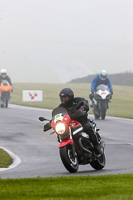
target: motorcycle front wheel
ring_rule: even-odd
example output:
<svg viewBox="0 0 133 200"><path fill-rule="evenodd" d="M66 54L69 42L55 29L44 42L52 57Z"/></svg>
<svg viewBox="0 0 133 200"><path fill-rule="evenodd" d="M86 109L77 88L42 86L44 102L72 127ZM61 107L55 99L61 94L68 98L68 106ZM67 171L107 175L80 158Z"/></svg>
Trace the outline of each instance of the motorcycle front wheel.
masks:
<svg viewBox="0 0 133 200"><path fill-rule="evenodd" d="M106 112L107 108L106 102L102 102L101 107L101 118L104 120L106 116Z"/></svg>
<svg viewBox="0 0 133 200"><path fill-rule="evenodd" d="M1 97L3 104L2 102L1 107L7 108L8 106L9 99L10 97L10 93L2 93L2 97Z"/></svg>
<svg viewBox="0 0 133 200"><path fill-rule="evenodd" d="M100 117L101 116L95 113L94 114L95 119L99 119Z"/></svg>
<svg viewBox="0 0 133 200"><path fill-rule="evenodd" d="M72 147L71 145L66 145L68 146L61 147L59 151L60 151L60 156L63 164L68 171L72 173L74 172L78 172L77 171L79 167L78 160L76 155L73 156Z"/></svg>
<svg viewBox="0 0 133 200"><path fill-rule="evenodd" d="M100 170L104 168L105 166L106 161L104 152L104 150L99 158L98 158L94 161L89 164L93 167L91 168L94 168L96 170Z"/></svg>
<svg viewBox="0 0 133 200"><path fill-rule="evenodd" d="M8 106L8 100L6 98L5 103L5 108L9 107Z"/></svg>
<svg viewBox="0 0 133 200"><path fill-rule="evenodd" d="M104 120L106 116L106 112L107 111L103 110L101 116L102 119Z"/></svg>

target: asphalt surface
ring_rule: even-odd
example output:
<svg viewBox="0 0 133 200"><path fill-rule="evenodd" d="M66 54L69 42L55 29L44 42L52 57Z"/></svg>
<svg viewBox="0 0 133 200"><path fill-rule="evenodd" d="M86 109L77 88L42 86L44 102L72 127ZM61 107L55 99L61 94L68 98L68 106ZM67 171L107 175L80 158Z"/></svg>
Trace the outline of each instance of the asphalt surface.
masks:
<svg viewBox="0 0 133 200"><path fill-rule="evenodd" d="M58 143L56 139L56 135L49 135L50 132L44 133L43 128L44 122L41 122L37 119L41 116L51 119L51 111L49 110L24 107L12 105L9 105L9 108L5 109L0 108L0 146L4 147L10 151L19 158L19 162L13 167L6 170L0 171L0 178L20 178L43 177L70 176L87 175L95 175L116 174L133 173L133 158L132 154L133 150L133 120L129 119L125 119L110 117L108 117L104 120L94 120L97 124L97 128L100 128L100 132L99 132L106 144L105 150L106 160L106 164L104 169L97 171L93 169L90 165L81 165L77 173L69 173L65 168L62 163L60 159L58 147ZM92 115L89 115L90 119L94 119Z"/></svg>

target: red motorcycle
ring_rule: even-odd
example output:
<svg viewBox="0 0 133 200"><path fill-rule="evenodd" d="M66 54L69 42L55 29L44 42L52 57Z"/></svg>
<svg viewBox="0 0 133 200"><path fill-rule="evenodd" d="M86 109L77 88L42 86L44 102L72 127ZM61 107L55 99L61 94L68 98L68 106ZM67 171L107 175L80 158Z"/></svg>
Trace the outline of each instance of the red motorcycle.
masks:
<svg viewBox="0 0 133 200"><path fill-rule="evenodd" d="M104 149L105 145L100 136L98 132L99 129L96 128L96 124L92 121L91 122L96 135L100 146L102 150L101 156L97 156L95 153L93 144L91 143L89 139L89 135L84 132L83 129L82 125L77 121L71 120L71 119L66 109L61 107L58 107L53 110L52 115L52 120L49 120L49 124L48 122L44 127L44 131L47 131L51 129L51 128L55 131L50 134L56 133L59 144L59 151L62 162L67 170L70 172L76 172L78 169L80 164L81 165L90 164L95 170L99 170L105 167L105 158ZM85 114L85 111L80 111L82 112L77 112L78 117ZM48 119L41 117L38 119L41 121L48 120Z"/></svg>

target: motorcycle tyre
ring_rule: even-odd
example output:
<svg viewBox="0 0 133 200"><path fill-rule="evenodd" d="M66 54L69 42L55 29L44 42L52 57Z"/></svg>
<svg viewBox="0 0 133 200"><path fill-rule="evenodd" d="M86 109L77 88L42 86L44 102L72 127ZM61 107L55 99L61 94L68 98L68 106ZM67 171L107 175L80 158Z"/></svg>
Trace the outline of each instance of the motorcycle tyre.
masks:
<svg viewBox="0 0 133 200"><path fill-rule="evenodd" d="M1 108L4 108L4 104L1 104Z"/></svg>
<svg viewBox="0 0 133 200"><path fill-rule="evenodd" d="M102 109L101 114L101 119L103 119L104 120L106 116L106 113L107 107L105 103L102 103L101 106L101 111Z"/></svg>
<svg viewBox="0 0 133 200"><path fill-rule="evenodd" d="M59 149L60 153L60 156L63 164L68 171L72 173L77 172L77 171L79 167L79 166L78 162L77 157L75 157L76 161L75 165L71 160L69 156L69 149L71 152L71 145L67 145L67 146L62 147Z"/></svg>
<svg viewBox="0 0 133 200"><path fill-rule="evenodd" d="M9 107L8 106L8 100L6 100L5 104L5 108Z"/></svg>
<svg viewBox="0 0 133 200"><path fill-rule="evenodd" d="M2 99L3 99L3 103L1 105L2 108L7 108L8 106L9 98L9 94L3 94Z"/></svg>
<svg viewBox="0 0 133 200"><path fill-rule="evenodd" d="M98 157L96 161L95 159L95 161L90 163L91 167L95 169L96 170L100 170L104 168L105 166L106 161L104 151L103 152L100 157L99 159Z"/></svg>
<svg viewBox="0 0 133 200"><path fill-rule="evenodd" d="M95 113L94 114L95 119L99 119L100 117L101 116Z"/></svg>
<svg viewBox="0 0 133 200"><path fill-rule="evenodd" d="M100 118L100 114L99 114L97 106L93 104L93 109L94 107L93 111L95 119L99 119Z"/></svg>
<svg viewBox="0 0 133 200"><path fill-rule="evenodd" d="M8 100L6 99L4 99L4 103L2 105L1 103L1 108L7 108L8 106Z"/></svg>
<svg viewBox="0 0 133 200"><path fill-rule="evenodd" d="M102 111L102 115L101 116L102 120L104 120L106 116L106 111Z"/></svg>

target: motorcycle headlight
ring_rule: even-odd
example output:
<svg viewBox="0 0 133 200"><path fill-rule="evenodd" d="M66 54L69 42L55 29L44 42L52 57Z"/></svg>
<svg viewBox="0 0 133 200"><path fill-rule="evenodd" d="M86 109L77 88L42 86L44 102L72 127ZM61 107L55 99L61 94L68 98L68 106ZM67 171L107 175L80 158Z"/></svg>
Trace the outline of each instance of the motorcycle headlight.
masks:
<svg viewBox="0 0 133 200"><path fill-rule="evenodd" d="M55 129L56 133L61 135L65 133L66 131L66 125L62 122L58 122L55 127Z"/></svg>

